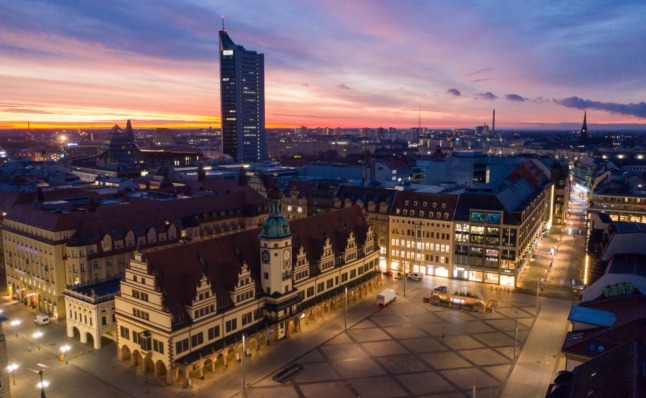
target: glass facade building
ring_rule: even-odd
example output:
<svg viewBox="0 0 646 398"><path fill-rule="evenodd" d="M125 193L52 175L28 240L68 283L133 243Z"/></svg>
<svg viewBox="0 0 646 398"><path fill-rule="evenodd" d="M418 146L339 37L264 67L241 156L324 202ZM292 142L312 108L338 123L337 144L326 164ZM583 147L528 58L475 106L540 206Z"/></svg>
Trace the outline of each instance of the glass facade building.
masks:
<svg viewBox="0 0 646 398"><path fill-rule="evenodd" d="M264 86L264 55L253 51L248 51L242 46L235 44L226 32L222 29L219 33L220 53L221 126L222 124L223 154L231 156L236 162L248 162L252 163L264 161L266 157Z"/></svg>

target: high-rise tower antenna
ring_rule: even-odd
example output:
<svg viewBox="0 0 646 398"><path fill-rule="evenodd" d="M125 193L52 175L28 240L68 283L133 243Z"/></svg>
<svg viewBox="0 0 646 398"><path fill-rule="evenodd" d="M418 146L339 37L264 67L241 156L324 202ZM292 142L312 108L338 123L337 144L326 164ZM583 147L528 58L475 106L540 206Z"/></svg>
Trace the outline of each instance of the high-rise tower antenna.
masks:
<svg viewBox="0 0 646 398"><path fill-rule="evenodd" d="M421 133L421 128L422 124L421 119L421 104L419 105L418 120L418 125L419 133Z"/></svg>
<svg viewBox="0 0 646 398"><path fill-rule="evenodd" d="M225 31L224 19L224 15L221 15L222 31Z"/></svg>

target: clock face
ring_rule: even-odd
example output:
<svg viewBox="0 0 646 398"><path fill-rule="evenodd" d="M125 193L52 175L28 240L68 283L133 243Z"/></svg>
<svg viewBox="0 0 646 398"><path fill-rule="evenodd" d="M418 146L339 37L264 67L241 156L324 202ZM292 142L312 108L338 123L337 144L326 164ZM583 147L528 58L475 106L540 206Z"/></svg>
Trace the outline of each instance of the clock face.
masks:
<svg viewBox="0 0 646 398"><path fill-rule="evenodd" d="M262 258L263 262L269 262L269 252L267 250L263 250L265 251L262 251Z"/></svg>
<svg viewBox="0 0 646 398"><path fill-rule="evenodd" d="M291 254L289 250L290 249L285 249L283 252L283 256L284 260L289 260Z"/></svg>

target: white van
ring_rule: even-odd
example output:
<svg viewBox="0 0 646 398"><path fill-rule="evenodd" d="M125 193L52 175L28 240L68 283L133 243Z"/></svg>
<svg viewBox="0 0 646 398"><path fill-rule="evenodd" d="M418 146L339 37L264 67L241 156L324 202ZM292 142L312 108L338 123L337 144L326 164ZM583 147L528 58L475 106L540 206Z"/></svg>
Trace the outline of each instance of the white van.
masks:
<svg viewBox="0 0 646 398"><path fill-rule="evenodd" d="M49 315L45 314L39 314L35 316L34 321L36 324L41 325L45 325L51 322L50 321Z"/></svg>
<svg viewBox="0 0 646 398"><path fill-rule="evenodd" d="M407 277L412 280L419 280L417 281L423 280L424 276L424 274L420 272L415 272L408 274Z"/></svg>
<svg viewBox="0 0 646 398"><path fill-rule="evenodd" d="M377 298L376 302L378 305L385 306L396 300L397 296L396 291L393 289L384 289L384 290L380 292L377 296Z"/></svg>

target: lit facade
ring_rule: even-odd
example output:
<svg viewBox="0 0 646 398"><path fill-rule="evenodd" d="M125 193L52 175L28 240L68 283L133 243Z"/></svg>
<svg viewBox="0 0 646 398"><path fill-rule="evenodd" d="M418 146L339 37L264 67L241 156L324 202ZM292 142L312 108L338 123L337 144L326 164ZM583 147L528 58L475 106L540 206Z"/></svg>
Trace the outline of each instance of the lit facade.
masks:
<svg viewBox="0 0 646 398"><path fill-rule="evenodd" d="M365 294L380 283L376 235L357 206L290 222L280 214L280 197L270 195L272 202L270 214L261 228L161 251L137 252L127 267L120 294L115 300L118 326L118 357L169 383L181 381L188 386L192 377L202 377L206 370L213 372L267 344L299 332L301 321L317 316L322 307L340 308L345 288L351 296ZM247 351L242 350L242 335L246 336Z"/></svg>
<svg viewBox="0 0 646 398"><path fill-rule="evenodd" d="M412 272L420 272L426 275L449 277L451 272L451 261L453 245L453 217L458 195L428 194L404 191L398 192L390 211L389 222L389 259L390 269L406 274Z"/></svg>
<svg viewBox="0 0 646 398"><path fill-rule="evenodd" d="M67 286L81 285L117 276L123 273L133 251L137 248L149 248L180 244L257 227L265 217L267 209L266 200L246 186L228 186L227 191L214 194L202 190L202 196L186 197L166 196L164 200L136 197L102 201L79 197L69 199L14 206L5 217L2 234L8 290L10 296L61 320L66 317L64 292Z"/></svg>

